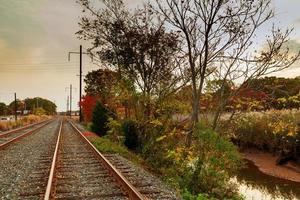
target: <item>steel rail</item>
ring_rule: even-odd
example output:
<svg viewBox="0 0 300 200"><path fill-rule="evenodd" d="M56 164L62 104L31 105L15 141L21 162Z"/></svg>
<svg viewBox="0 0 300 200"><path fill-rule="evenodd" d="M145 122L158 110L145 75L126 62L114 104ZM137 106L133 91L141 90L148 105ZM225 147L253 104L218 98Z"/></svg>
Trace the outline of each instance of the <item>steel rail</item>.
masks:
<svg viewBox="0 0 300 200"><path fill-rule="evenodd" d="M147 200L147 198L138 191L121 173L120 171L115 168L107 158L97 150L94 146L83 134L71 121L67 120L76 131L81 137L88 145L93 151L97 156L105 167L108 169L111 174L117 181L120 185L122 189L126 192L131 200Z"/></svg>
<svg viewBox="0 0 300 200"><path fill-rule="evenodd" d="M15 142L39 130L54 120L48 120L50 121L46 121L45 123L38 127L28 131L23 134L11 139L8 141L4 143L0 144L0 149L2 149L6 147L14 142Z"/></svg>
<svg viewBox="0 0 300 200"><path fill-rule="evenodd" d="M63 120L61 120L59 131L56 144L55 151L54 153L52 162L50 171L47 185L46 190L44 197L44 200L49 200L51 197L51 191L53 183L55 168L58 156L59 144L60 144L62 128Z"/></svg>
<svg viewBox="0 0 300 200"><path fill-rule="evenodd" d="M37 125L41 124L49 120L43 120L43 121L32 124L31 124L21 127L11 130L1 133L0 134L0 138L2 138L10 134L26 129L34 126Z"/></svg>

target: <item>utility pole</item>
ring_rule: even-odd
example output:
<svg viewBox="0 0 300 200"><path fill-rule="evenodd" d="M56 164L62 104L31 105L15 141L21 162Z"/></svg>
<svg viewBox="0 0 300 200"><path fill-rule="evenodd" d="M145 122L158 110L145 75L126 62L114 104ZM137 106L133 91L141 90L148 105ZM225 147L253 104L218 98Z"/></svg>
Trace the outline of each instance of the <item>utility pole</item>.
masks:
<svg viewBox="0 0 300 200"><path fill-rule="evenodd" d="M81 106L82 90L82 45L80 45L80 66L79 81L79 122L82 122L82 110Z"/></svg>
<svg viewBox="0 0 300 200"><path fill-rule="evenodd" d="M71 119L72 107L72 97L73 99L72 94L73 90L75 90L77 89L73 87L71 83L70 86L65 88L65 91L69 90L69 94L67 104L68 102L67 107L68 108L70 113L69 114Z"/></svg>
<svg viewBox="0 0 300 200"><path fill-rule="evenodd" d="M14 97L15 101L14 102L15 116L15 121L17 121L17 100L16 93L14 93Z"/></svg>
<svg viewBox="0 0 300 200"><path fill-rule="evenodd" d="M81 105L82 93L82 56L83 54L90 55L92 54L84 52L82 50L82 45L80 45L80 51L78 52L69 52L68 59L70 62L70 55L73 54L79 54L79 60L80 58L79 62L80 66L78 67L80 67L79 72L79 121L82 122L82 109ZM93 61L93 56L92 59Z"/></svg>
<svg viewBox="0 0 300 200"><path fill-rule="evenodd" d="M69 105L69 96L67 96L67 104L66 111L66 115L68 115Z"/></svg>
<svg viewBox="0 0 300 200"><path fill-rule="evenodd" d="M72 115L72 84L70 84L70 119Z"/></svg>

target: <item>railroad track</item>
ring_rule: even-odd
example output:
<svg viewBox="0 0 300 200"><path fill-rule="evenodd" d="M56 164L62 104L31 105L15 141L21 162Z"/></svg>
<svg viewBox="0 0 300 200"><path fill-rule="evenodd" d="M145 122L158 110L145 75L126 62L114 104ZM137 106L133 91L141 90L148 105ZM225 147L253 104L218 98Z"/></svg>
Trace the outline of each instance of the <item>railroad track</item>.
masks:
<svg viewBox="0 0 300 200"><path fill-rule="evenodd" d="M56 145L49 177L44 199L98 199L106 200L123 199L146 199L143 195L139 193L135 187L130 184L118 170L100 153L95 148L83 135L72 122L66 121L61 123L58 139Z"/></svg>
<svg viewBox="0 0 300 200"><path fill-rule="evenodd" d="M141 174L138 170L122 161L122 158L115 155L107 154L103 155L93 146L76 126L70 121L56 119L53 123L47 122L29 130L23 129L26 133L31 131L35 131L50 123L47 129L28 137L22 136L25 140L20 140L21 145L13 145L9 148L2 149L8 153L13 153L24 154L24 150L20 146L24 145L27 149L25 155L30 157L27 162L28 166L24 163L12 170L21 171L22 175L17 175L18 179L12 178L13 181L20 179L13 187L8 185L12 182L6 181L2 183L6 191L0 190L0 199L42 199L46 200L53 199L91 199L112 200L133 199L131 200L152 199L158 200L169 199L179 199L173 195L163 190L156 185L154 180ZM5 176L10 172L12 177L17 172L12 172L11 168L4 170L1 175L1 162L0 164L0 180L6 180ZM10 160L11 155L7 154L4 160ZM12 162L8 161L2 164L3 167ZM33 139L35 142L34 148L30 143ZM14 162L18 163L17 155ZM5 192L9 189L12 194ZM1 196L1 193L6 195L6 197ZM36 151L32 154L30 151Z"/></svg>
<svg viewBox="0 0 300 200"><path fill-rule="evenodd" d="M23 199L42 199L44 195L50 169L59 126L59 120L55 119L33 127L24 128L17 136L15 131L14 136L9 137L17 138L22 135L22 139L14 140L7 144L0 149L0 200Z"/></svg>
<svg viewBox="0 0 300 200"><path fill-rule="evenodd" d="M51 120L48 120L40 122L30 125L26 126L20 128L5 132L0 134L0 149L4 148L13 143L33 133L37 131L51 122Z"/></svg>

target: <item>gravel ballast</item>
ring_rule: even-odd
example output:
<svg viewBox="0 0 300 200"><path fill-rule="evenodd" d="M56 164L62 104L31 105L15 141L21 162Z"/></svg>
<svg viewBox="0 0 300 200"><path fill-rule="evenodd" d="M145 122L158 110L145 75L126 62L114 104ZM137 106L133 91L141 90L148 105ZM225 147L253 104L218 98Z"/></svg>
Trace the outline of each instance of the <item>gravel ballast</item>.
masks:
<svg viewBox="0 0 300 200"><path fill-rule="evenodd" d="M55 199L90 199L113 200L117 200L128 199L126 194L123 193L116 181L102 165L100 160L96 156L92 150L87 144L68 122L64 122L61 137L61 141L58 156L58 163L56 167L55 181Z"/></svg>
<svg viewBox="0 0 300 200"><path fill-rule="evenodd" d="M6 200L17 199L40 199L43 197L46 187L53 154L57 137L59 124L59 120L55 120L41 129L23 138L17 142L8 146L4 149L0 150L0 199Z"/></svg>
<svg viewBox="0 0 300 200"><path fill-rule="evenodd" d="M175 190L171 188L167 185L159 178L127 159L117 154L113 154L103 153L108 160L123 174L123 176L145 196L149 199L158 200L177 200L182 199L175 191ZM85 128L80 124L76 124L80 131L86 132Z"/></svg>

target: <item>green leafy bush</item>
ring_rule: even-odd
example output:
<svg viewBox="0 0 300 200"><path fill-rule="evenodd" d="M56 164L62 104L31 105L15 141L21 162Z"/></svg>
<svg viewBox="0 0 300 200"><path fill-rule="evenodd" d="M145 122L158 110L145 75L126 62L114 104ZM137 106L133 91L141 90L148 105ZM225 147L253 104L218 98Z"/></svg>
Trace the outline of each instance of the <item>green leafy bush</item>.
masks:
<svg viewBox="0 0 300 200"><path fill-rule="evenodd" d="M208 197L208 195L202 194L195 195L191 194L188 190L185 190L182 195L184 200L215 200L213 199Z"/></svg>
<svg viewBox="0 0 300 200"><path fill-rule="evenodd" d="M106 134L108 130L107 125L109 117L108 110L99 102L97 102L93 110L92 117L92 121L91 130L95 133L101 136L106 135Z"/></svg>
<svg viewBox="0 0 300 200"><path fill-rule="evenodd" d="M126 147L132 150L137 150L137 149L139 146L139 142L137 126L137 122L133 120L125 120L122 124L122 130L124 134L125 138L125 139L124 143Z"/></svg>
<svg viewBox="0 0 300 200"><path fill-rule="evenodd" d="M236 188L234 184L230 182L230 174L234 172L240 168L242 164L242 160L236 148L228 139L221 136L214 131L209 128L207 128L201 124L199 124L195 132L195 136L196 138L194 142L193 149L197 156L187 165L185 176L183 181L183 185L186 185L189 192L194 195L205 193L212 197L219 199L226 199L231 197L236 196L237 192L235 189Z"/></svg>
<svg viewBox="0 0 300 200"><path fill-rule="evenodd" d="M125 143L123 141L123 140L122 123L121 125L120 121L116 120L112 118L109 118L109 120L107 124L108 125L106 125L109 130L107 131L108 135L108 137L111 141L121 144Z"/></svg>
<svg viewBox="0 0 300 200"><path fill-rule="evenodd" d="M230 182L230 174L234 172L240 168L242 164L242 160L235 146L226 138L222 137L211 129L207 128L203 124L199 124L194 134L195 137L191 147L187 148L184 141L186 136L184 129L179 129L176 125L172 125L155 120L147 124L147 130L148 140L144 140L142 155L145 160L174 188L179 188L185 197L185 199L195 200L228 199L235 199L239 197L234 184Z"/></svg>

